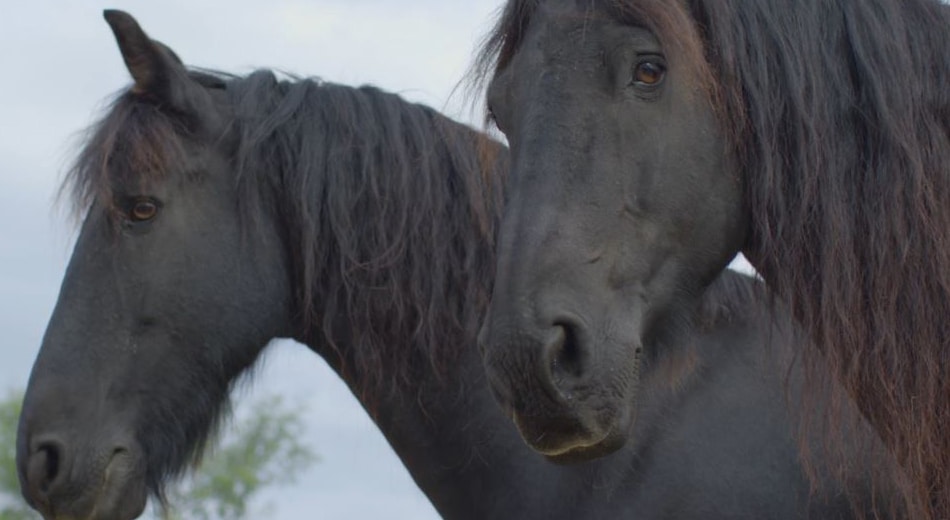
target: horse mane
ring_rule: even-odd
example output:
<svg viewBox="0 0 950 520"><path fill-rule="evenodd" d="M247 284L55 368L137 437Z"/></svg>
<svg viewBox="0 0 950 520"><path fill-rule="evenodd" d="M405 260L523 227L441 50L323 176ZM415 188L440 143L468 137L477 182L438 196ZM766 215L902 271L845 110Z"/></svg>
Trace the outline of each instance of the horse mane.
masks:
<svg viewBox="0 0 950 520"><path fill-rule="evenodd" d="M355 88L312 81L277 81L272 72L260 71L229 85L240 136L239 171L246 175L265 177L245 182L249 197L260 192L260 183L280 182L274 201L284 220L294 261L298 305L306 341L318 330L331 347L346 341L350 353L341 355L344 366L360 378L364 393L372 395L420 380L427 369L445 376L458 353L473 342L489 297L494 268L494 229L500 212L506 149L477 132L424 107L373 87Z"/></svg>
<svg viewBox="0 0 950 520"><path fill-rule="evenodd" d="M758 0L741 5L694 1L694 15L704 28L711 62L725 81L724 112L733 115L729 129L743 175L753 226L748 254L778 297L786 301L814 340L809 362L829 365L908 474L907 502L914 518L950 518L950 239L950 15L939 2L915 0L826 3L805 1L786 9ZM890 71L907 71L895 77Z"/></svg>
<svg viewBox="0 0 950 520"><path fill-rule="evenodd" d="M241 217L250 230L265 215L276 215L284 225L283 243L291 261L300 340L328 345L337 355L343 377L356 380L356 390L369 400L419 379L427 370L445 378L459 352L473 343L483 310L487 305L494 268L494 230L501 204L506 149L495 141L426 107L369 86L355 88L309 79L280 79L271 71L261 70L244 77L197 69L189 75L207 87L221 89L234 113L227 133L234 139L233 175L238 188ZM144 187L187 164L189 138L196 137L188 120L127 91L116 98L104 118L90 129L90 136L63 184L78 209L85 210L97 203L109 208L115 183L136 183Z"/></svg>
<svg viewBox="0 0 950 520"><path fill-rule="evenodd" d="M950 8L936 0L864 0L856 2L753 0L726 2L707 0L603 0L607 11L619 20L650 28L666 47L682 51L678 57L698 73L720 117L733 155L742 171L752 235L745 252L767 282L772 293L787 305L810 337L804 357L810 374L822 365L835 374L904 469L903 493L911 517L934 520L950 517L950 232L950 29ZM482 47L473 69L475 80L483 80L507 65L519 45L539 0L510 0Z"/></svg>

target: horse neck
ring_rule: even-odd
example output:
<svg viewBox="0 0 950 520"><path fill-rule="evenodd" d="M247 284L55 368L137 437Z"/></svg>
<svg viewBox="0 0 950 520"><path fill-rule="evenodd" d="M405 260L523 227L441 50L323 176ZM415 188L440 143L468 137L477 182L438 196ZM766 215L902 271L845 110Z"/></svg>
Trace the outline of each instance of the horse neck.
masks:
<svg viewBox="0 0 950 520"><path fill-rule="evenodd" d="M347 346L344 340L335 348L313 343L312 348L323 356L357 396L418 485L443 518L659 518L663 510L681 505L658 499L657 489L680 485L694 493L683 498L687 512L701 507L718 485L693 475L715 471L731 454L747 452L752 447L757 457L767 457L778 466L744 461L744 468L784 479L792 491L764 494L760 486L750 485L753 492L783 499L807 489L795 463L796 445L789 435L796 426L786 418L779 377L788 375L784 352L767 355L762 344L773 344L771 324L741 304L727 310L710 303L716 311L702 332L689 333L682 340L695 346L696 360L670 359L643 382L635 430L631 432L631 441L619 452L590 463L566 466L552 464L527 448L490 393L479 354L472 340L465 341L451 370L438 376L430 369L416 372L420 377L378 395L366 395L361 373L345 369ZM721 399L741 400L745 412L722 415ZM819 499L816 511L839 510ZM790 341L781 329L774 331L776 342ZM711 444L718 453L709 453L708 435L722 439ZM817 484L822 491L834 483L824 479ZM771 368L777 376L758 373ZM866 455L858 450L853 454L856 460ZM749 425L760 425L746 433Z"/></svg>
<svg viewBox="0 0 950 520"><path fill-rule="evenodd" d="M549 463L526 447L512 424L503 414L491 395L484 379L481 362L473 344L459 356L454 369L440 378L428 371L419 379L375 396L365 395L360 375L343 369L345 362L336 352L345 352L345 348L335 349L315 348L347 384L373 419L414 480L443 518L488 518L519 517L519 512L532 515L557 503L560 468Z"/></svg>

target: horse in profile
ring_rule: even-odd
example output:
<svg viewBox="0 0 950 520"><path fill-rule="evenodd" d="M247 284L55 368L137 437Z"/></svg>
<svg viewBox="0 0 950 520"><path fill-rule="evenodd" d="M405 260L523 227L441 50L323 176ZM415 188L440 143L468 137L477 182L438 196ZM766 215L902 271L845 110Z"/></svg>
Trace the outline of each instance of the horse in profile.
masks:
<svg viewBox="0 0 950 520"><path fill-rule="evenodd" d="M265 69L243 77L187 69L169 48L149 38L129 14L105 12L133 82L94 127L67 181L75 203L86 215L27 389L18 437L18 468L24 495L46 518L131 519L141 514L149 494L161 499L163 486L197 460L227 408L230 387L255 364L271 338L290 337L307 344L348 383L438 512L446 518L550 519L653 518L760 519L855 518L860 510L843 498L830 467L803 468L798 459L796 402L780 381L804 384L792 354L798 335L785 316L763 306L760 282L726 272L707 290L700 324L685 329L676 347L647 367L637 413L643 419L624 449L609 458L575 465L555 465L528 448L493 399L474 340L493 280L495 230L503 198L507 151L477 131L372 87L354 88L307 79L281 80ZM875 448L874 436L855 430L852 457L867 509L890 499L865 477L880 464L865 448ZM817 490L806 474L820 473Z"/></svg>
<svg viewBox="0 0 950 520"><path fill-rule="evenodd" d="M808 336L803 356L812 376L827 370L847 391L902 466L902 491L915 519L950 519L950 47L950 8L938 0L741 0L510 0L477 60L476 76L486 80L489 113L511 144L512 165L509 201L500 231L496 284L481 340L491 381L522 432L550 431L535 448L548 455L581 451L592 458L622 446L633 421L642 368L694 309L704 290L738 252L743 252L764 279L776 301L787 307Z"/></svg>

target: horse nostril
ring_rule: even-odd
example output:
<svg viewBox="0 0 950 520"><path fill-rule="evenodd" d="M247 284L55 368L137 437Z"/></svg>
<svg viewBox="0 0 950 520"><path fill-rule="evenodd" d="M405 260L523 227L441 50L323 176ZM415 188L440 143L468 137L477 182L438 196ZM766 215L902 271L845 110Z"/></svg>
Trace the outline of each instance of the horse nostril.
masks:
<svg viewBox="0 0 950 520"><path fill-rule="evenodd" d="M554 341L547 345L547 356L554 385L564 397L570 399L572 394L569 390L571 381L581 378L585 370L586 358L585 351L580 343L574 326L566 323L556 323L555 326L558 331Z"/></svg>
<svg viewBox="0 0 950 520"><path fill-rule="evenodd" d="M583 371L583 366L584 358L582 350L578 342L576 333L573 327L569 325L559 325L563 331L563 339L559 348L555 351L552 363L556 365L558 369L565 371L575 377L580 377Z"/></svg>
<svg viewBox="0 0 950 520"><path fill-rule="evenodd" d="M31 490L33 491L34 499L38 499L42 502L47 502L53 488L63 471L62 467L65 454L64 444L57 440L44 440L37 443L29 458L27 468L27 475Z"/></svg>

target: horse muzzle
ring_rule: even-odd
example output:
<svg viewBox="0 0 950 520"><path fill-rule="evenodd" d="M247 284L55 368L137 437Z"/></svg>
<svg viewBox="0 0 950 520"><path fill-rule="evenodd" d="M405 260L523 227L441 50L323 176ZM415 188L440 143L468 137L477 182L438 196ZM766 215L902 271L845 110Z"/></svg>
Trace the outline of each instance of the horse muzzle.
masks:
<svg viewBox="0 0 950 520"><path fill-rule="evenodd" d="M72 436L49 433L34 435L21 431L26 437L18 448L18 466L23 494L28 503L48 520L131 520L141 515L146 505L145 463L140 450L135 443L107 443L96 446L83 445L73 440L65 441Z"/></svg>
<svg viewBox="0 0 950 520"><path fill-rule="evenodd" d="M555 462L570 462L594 459L615 451L624 445L629 427L629 408L624 401L625 395L611 396L601 391L604 387L593 383L601 372L593 363L594 356L584 333L573 320L560 320L546 328L531 328L522 323L498 323L501 327L493 328L491 321L486 321L479 337L489 385L496 399L515 424L524 441L534 450Z"/></svg>

